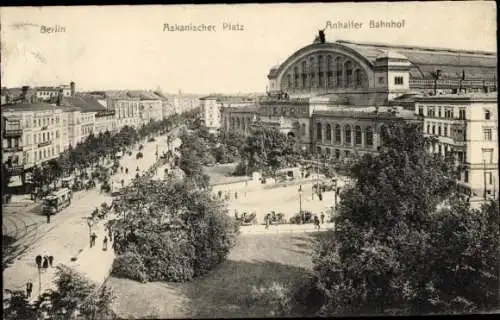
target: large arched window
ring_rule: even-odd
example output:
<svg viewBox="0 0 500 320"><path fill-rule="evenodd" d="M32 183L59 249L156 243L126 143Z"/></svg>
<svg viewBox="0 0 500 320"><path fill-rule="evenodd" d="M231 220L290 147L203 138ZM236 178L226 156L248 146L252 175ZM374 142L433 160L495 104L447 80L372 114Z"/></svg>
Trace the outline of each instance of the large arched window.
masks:
<svg viewBox="0 0 500 320"><path fill-rule="evenodd" d="M345 125L344 128L344 133L345 139L344 144L349 145L353 144L352 143L351 131L351 127L349 125Z"/></svg>
<svg viewBox="0 0 500 320"><path fill-rule="evenodd" d="M342 85L342 66L340 57L336 57L336 85L337 87L341 87Z"/></svg>
<svg viewBox="0 0 500 320"><path fill-rule="evenodd" d="M294 88L299 88L300 84L299 86L300 73L299 75L299 69L298 67L294 67Z"/></svg>
<svg viewBox="0 0 500 320"><path fill-rule="evenodd" d="M307 86L307 74L308 70L307 67L307 63L308 62L304 61L302 63L302 72L301 76L302 82L302 88L306 88Z"/></svg>
<svg viewBox="0 0 500 320"><path fill-rule="evenodd" d="M315 61L314 57L311 57L310 60L310 87L312 88L316 87L316 68Z"/></svg>
<svg viewBox="0 0 500 320"><path fill-rule="evenodd" d="M367 127L366 130L366 145L369 146L373 146L373 129L371 127Z"/></svg>
<svg viewBox="0 0 500 320"><path fill-rule="evenodd" d="M317 123L316 126L316 133L317 141L321 141L322 139L322 127L321 123Z"/></svg>
<svg viewBox="0 0 500 320"><path fill-rule="evenodd" d="M354 79L356 88L357 87L361 87L362 85L362 76L361 71L360 69L356 69L354 73Z"/></svg>
<svg viewBox="0 0 500 320"><path fill-rule="evenodd" d="M351 87L353 83L352 79L353 77L353 69L352 63L351 61L347 61L345 65L346 73L346 87Z"/></svg>
<svg viewBox="0 0 500 320"><path fill-rule="evenodd" d="M360 126L356 126L355 129L355 144L357 145L361 145L362 143L362 133L361 128Z"/></svg>
<svg viewBox="0 0 500 320"><path fill-rule="evenodd" d="M335 125L335 140L337 144L340 144L341 142L341 130L340 125L336 124L338 125Z"/></svg>
<svg viewBox="0 0 500 320"><path fill-rule="evenodd" d="M330 144L332 141L332 129L330 124L327 124L326 127L326 139Z"/></svg>
<svg viewBox="0 0 500 320"><path fill-rule="evenodd" d="M329 54L326 59L326 63L327 75L326 79L327 81L327 87L331 87L333 84L333 72L332 67L333 69L332 62L332 58Z"/></svg>
<svg viewBox="0 0 500 320"><path fill-rule="evenodd" d="M304 136L306 135L306 126L307 125L303 124L301 126L301 135Z"/></svg>
<svg viewBox="0 0 500 320"><path fill-rule="evenodd" d="M318 58L318 87L324 87L324 76L323 63L324 65L323 57L321 54Z"/></svg>
<svg viewBox="0 0 500 320"><path fill-rule="evenodd" d="M288 73L286 77L287 81L287 88L290 88L288 89L292 88L293 85L291 75L289 74Z"/></svg>
<svg viewBox="0 0 500 320"><path fill-rule="evenodd" d="M238 118L236 118L236 127L239 131L240 127L240 119Z"/></svg>

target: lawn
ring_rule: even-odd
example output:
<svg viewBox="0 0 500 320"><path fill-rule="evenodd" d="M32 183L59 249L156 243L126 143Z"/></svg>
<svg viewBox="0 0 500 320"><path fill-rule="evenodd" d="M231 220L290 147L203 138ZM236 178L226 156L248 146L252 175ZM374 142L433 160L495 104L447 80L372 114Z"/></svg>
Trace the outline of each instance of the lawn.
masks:
<svg viewBox="0 0 500 320"><path fill-rule="evenodd" d="M245 177L237 176L232 175L238 163L231 163L229 164L220 164L209 167L204 167L204 171L210 178L210 183L213 184L230 183L239 181L243 181Z"/></svg>
<svg viewBox="0 0 500 320"><path fill-rule="evenodd" d="M117 298L114 304L115 310L119 317L131 319L138 318L191 318L268 317L271 306L265 301L256 302L252 297L252 291L253 287L268 286L275 282L291 286L308 274L312 267L311 252L314 239L313 235L302 233L300 234L282 234L252 235L240 236L237 246L232 251L227 261L223 263L207 275L189 283L167 283L157 282L143 284L129 280L110 277L107 282L114 292Z"/></svg>

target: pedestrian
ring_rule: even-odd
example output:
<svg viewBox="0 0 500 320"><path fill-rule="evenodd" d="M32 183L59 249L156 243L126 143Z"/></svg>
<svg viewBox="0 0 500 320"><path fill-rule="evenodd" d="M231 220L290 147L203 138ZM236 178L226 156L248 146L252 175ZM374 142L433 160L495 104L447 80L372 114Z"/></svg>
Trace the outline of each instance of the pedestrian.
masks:
<svg viewBox="0 0 500 320"><path fill-rule="evenodd" d="M41 269L42 265L42 257L41 255L37 255L35 259L36 264L38 269Z"/></svg>
<svg viewBox="0 0 500 320"><path fill-rule="evenodd" d="M49 264L48 261L48 257L46 256L44 256L43 261L43 266L42 264L43 269L47 269Z"/></svg>
<svg viewBox="0 0 500 320"><path fill-rule="evenodd" d="M51 217L50 213L47 213L46 217L47 219L47 224L50 224L50 215Z"/></svg>
<svg viewBox="0 0 500 320"><path fill-rule="evenodd" d="M238 193L236 192L235 191L234 195L235 201L238 197Z"/></svg>
<svg viewBox="0 0 500 320"><path fill-rule="evenodd" d="M265 219L265 228L268 229L269 227L269 214L266 214Z"/></svg>
<svg viewBox="0 0 500 320"><path fill-rule="evenodd" d="M317 216L314 216L314 222L315 230L316 228L319 232L320 226L320 222Z"/></svg>
<svg viewBox="0 0 500 320"><path fill-rule="evenodd" d="M94 233L96 232L92 232L92 234L90 236L90 248L91 248L95 245L95 241L97 237L98 236Z"/></svg>
<svg viewBox="0 0 500 320"><path fill-rule="evenodd" d="M50 267L53 267L53 262L54 258L51 254L48 258L49 263Z"/></svg>
<svg viewBox="0 0 500 320"><path fill-rule="evenodd" d="M120 168L121 169L121 173L123 173L124 169L122 165Z"/></svg>
<svg viewBox="0 0 500 320"><path fill-rule="evenodd" d="M320 190L320 193L318 195L320 201L324 200L323 199L323 196Z"/></svg>
<svg viewBox="0 0 500 320"><path fill-rule="evenodd" d="M222 191L220 190L219 189L218 194L219 199L223 198L222 197Z"/></svg>
<svg viewBox="0 0 500 320"><path fill-rule="evenodd" d="M108 240L107 236L104 236L103 243L103 251L107 251L107 248Z"/></svg>
<svg viewBox="0 0 500 320"><path fill-rule="evenodd" d="M125 172L127 175L129 171L128 168L125 168Z"/></svg>
<svg viewBox="0 0 500 320"><path fill-rule="evenodd" d="M26 290L27 298L30 298L31 296L32 291L33 287L32 281L30 280L29 279L26 285Z"/></svg>
<svg viewBox="0 0 500 320"><path fill-rule="evenodd" d="M113 236L112 238L113 234L112 231L110 227L108 227L108 237L110 242L114 241L113 240Z"/></svg>
<svg viewBox="0 0 500 320"><path fill-rule="evenodd" d="M321 224L324 224L324 220L325 216L324 212L321 212Z"/></svg>

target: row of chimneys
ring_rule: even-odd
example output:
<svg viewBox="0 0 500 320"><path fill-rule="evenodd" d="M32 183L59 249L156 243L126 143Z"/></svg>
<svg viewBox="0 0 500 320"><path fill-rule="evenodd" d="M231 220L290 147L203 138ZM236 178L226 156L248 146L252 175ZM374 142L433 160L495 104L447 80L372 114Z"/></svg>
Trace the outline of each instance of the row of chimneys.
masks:
<svg viewBox="0 0 500 320"><path fill-rule="evenodd" d="M29 102L28 100L29 98L28 96L29 86L23 86L22 88L22 92L21 97L24 102ZM57 98L57 105L59 105L62 103L63 95L63 89L61 88L58 93ZM72 81L71 83L70 81L70 86L71 96L75 96L76 89L75 84L76 83ZM34 101L35 97L31 97L31 102L32 102L36 102Z"/></svg>

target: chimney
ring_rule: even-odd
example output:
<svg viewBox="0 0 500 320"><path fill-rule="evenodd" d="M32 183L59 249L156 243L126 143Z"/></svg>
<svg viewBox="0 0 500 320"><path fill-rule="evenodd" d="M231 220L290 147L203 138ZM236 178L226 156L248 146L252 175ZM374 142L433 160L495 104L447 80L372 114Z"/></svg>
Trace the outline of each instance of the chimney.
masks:
<svg viewBox="0 0 500 320"><path fill-rule="evenodd" d="M75 95L75 82L71 81L73 82L70 82L70 84L71 96L74 97Z"/></svg>
<svg viewBox="0 0 500 320"><path fill-rule="evenodd" d="M61 89L58 91L57 100L57 106L61 106L62 105L63 97L63 89Z"/></svg>
<svg viewBox="0 0 500 320"><path fill-rule="evenodd" d="M27 102L27 98L29 87L30 86L23 86L22 89L22 94L21 99L22 97L23 102Z"/></svg>

